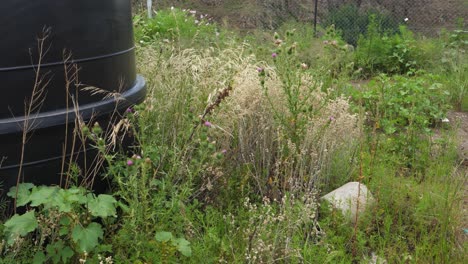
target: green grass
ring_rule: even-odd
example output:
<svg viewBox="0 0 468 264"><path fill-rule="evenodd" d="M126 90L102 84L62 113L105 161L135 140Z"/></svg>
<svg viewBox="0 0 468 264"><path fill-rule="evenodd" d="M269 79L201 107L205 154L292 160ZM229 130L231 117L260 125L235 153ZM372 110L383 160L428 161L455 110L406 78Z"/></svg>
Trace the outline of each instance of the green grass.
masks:
<svg viewBox="0 0 468 264"><path fill-rule="evenodd" d="M153 20L135 17L138 70L147 80L149 91L147 100L125 116L138 143L129 153L104 154L108 167L104 175L113 183L112 194L116 201L117 217L108 215L96 222L102 227L103 235L86 254L73 244L70 261L78 263L80 259L93 263L110 256L115 263L361 263L375 253L391 263L464 263L466 259L460 237L462 218L461 206L466 173L458 162L454 131L449 127L440 127L440 118L447 112L447 102L458 103L444 91L455 91L467 74L444 65L459 63L449 56L446 64L432 62L426 71L408 75L379 76L365 75L373 80L356 89L350 85L350 80L360 77L355 64L356 51L350 49L333 28L328 29L322 39L313 39L311 26L290 22L275 32L255 32L248 36L242 36L215 25L199 26L188 13L176 9L163 11ZM360 181L368 186L376 201L353 225L341 213L319 199L322 195L350 181ZM51 262L57 255L47 243L35 244L32 239L41 235L45 242L68 236L59 229L38 229L21 235L13 243L0 245L1 263L30 262L33 257L42 254ZM91 223L81 205L71 210L74 225L86 228ZM53 222L54 203L47 203L42 207L36 207L37 213L43 215L38 224ZM415 36L413 44L430 53L437 52L430 45L440 45L445 39L420 40ZM97 147L104 153L105 143L91 131L90 138L96 140ZM12 233L11 224L0 227L1 232ZM71 237L82 239L82 231ZM54 244L55 248L64 249L66 245ZM448 45L440 53L454 49ZM452 78L450 74L461 74L459 78Z"/></svg>

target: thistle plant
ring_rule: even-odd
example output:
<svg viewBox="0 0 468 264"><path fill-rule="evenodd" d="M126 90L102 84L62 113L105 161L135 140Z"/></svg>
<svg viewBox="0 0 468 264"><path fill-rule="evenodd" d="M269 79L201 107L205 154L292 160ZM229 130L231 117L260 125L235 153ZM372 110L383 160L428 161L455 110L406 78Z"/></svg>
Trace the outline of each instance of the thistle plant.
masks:
<svg viewBox="0 0 468 264"><path fill-rule="evenodd" d="M307 65L301 62L296 55L296 49L297 43L289 43L287 38L294 34L294 31L287 31L284 41L276 31L274 37L274 42L275 48L271 55L277 77L281 83L282 95L286 102L285 109L280 109L272 102L269 92L269 88L265 83L265 79L267 74L264 69L259 72L262 87L278 122L286 129L288 137L295 145L300 145L303 139L304 131L309 119L317 109L313 109L313 107L310 103L310 99L319 86L318 82L304 82L311 75L307 73Z"/></svg>

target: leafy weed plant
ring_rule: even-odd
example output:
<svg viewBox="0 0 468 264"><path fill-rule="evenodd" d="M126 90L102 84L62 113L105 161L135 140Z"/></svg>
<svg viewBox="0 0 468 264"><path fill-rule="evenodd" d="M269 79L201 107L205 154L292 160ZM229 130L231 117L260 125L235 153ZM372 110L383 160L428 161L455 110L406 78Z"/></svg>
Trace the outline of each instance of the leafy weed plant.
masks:
<svg viewBox="0 0 468 264"><path fill-rule="evenodd" d="M118 202L112 195L102 194L96 196L83 188L73 187L66 189L56 187L38 186L28 183L23 183L16 187L12 187L8 195L13 198L17 196L17 206L28 208L27 212L15 215L5 222L3 231L6 243L2 249L5 259L14 259L19 255L24 254L21 249L26 246L30 247L27 253L33 255L34 263L64 263L79 259L97 258L97 253L106 252L109 248L102 243L104 236L104 229L102 224L111 224L117 215Z"/></svg>
<svg viewBox="0 0 468 264"><path fill-rule="evenodd" d="M449 94L438 81L438 76L430 75L425 75L413 77L405 77L401 76L389 77L382 74L377 80L370 82L368 90L361 93L359 100L361 100L364 106L370 126L382 132L389 137L386 139L393 142L389 151L400 154L404 167L413 168L425 168L425 162L420 163L417 161L424 158L424 142L428 142L429 137L432 133L431 128L439 124L446 116L447 112L450 107L448 103Z"/></svg>
<svg viewBox="0 0 468 264"><path fill-rule="evenodd" d="M396 74L407 74L412 75L417 70L422 68L424 61L421 52L415 44L416 42L412 32L404 26L400 26L398 33L394 34L384 33L380 31L377 23L375 17L371 17L366 34L361 36L358 41L355 56L355 67L361 69L363 75L368 77L379 73Z"/></svg>

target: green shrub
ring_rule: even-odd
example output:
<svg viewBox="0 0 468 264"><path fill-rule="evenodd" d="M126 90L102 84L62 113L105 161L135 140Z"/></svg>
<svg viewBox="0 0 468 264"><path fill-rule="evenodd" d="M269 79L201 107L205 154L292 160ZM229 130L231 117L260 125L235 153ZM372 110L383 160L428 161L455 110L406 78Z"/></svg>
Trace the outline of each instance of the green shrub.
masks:
<svg viewBox="0 0 468 264"><path fill-rule="evenodd" d="M388 140L394 142L389 145L389 151L400 154L405 166L409 167L424 166L427 156L423 149L424 145L427 140L427 136L432 133L431 128L446 117L446 113L449 108L448 101L449 97L449 93L444 90L439 77L434 75L425 75L413 77L398 76L390 77L383 75L376 80L370 82L369 89L361 94L359 100L363 102L364 108L367 114L367 120L370 126L381 131L388 136Z"/></svg>
<svg viewBox="0 0 468 264"><path fill-rule="evenodd" d="M354 4L345 4L337 8L330 10L325 20L324 24L326 27L335 24L336 29L340 30L343 38L346 42L354 46L358 45L358 39L360 35L365 35L367 31L368 27L371 22L370 16L374 16L377 23L377 27L380 33L384 32L388 32L391 34L398 31L398 22L391 16L377 11L371 10L363 11L359 9L359 7Z"/></svg>
<svg viewBox="0 0 468 264"><path fill-rule="evenodd" d="M144 44L149 44L159 40L159 41L163 40L170 41L175 40L179 41L183 40L194 41L198 40L203 41L209 39L213 39L216 35L216 26L205 18L189 10L182 10L175 8L171 9L161 10L150 20L143 15L138 15L134 16L134 26L136 43Z"/></svg>
<svg viewBox="0 0 468 264"><path fill-rule="evenodd" d="M421 68L423 64L423 59L422 52L416 44L416 40L412 32L404 26L400 26L399 30L397 34L389 34L380 32L375 18L371 18L366 34L361 36L358 41L358 45L355 54L355 63L364 76L371 76L378 73L397 74L414 74L414 71Z"/></svg>

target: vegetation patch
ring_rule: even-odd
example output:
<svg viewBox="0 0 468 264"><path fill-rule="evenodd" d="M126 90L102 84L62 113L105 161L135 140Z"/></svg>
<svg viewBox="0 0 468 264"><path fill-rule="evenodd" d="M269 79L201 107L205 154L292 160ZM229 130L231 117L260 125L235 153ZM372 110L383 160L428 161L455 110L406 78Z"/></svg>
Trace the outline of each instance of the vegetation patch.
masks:
<svg viewBox="0 0 468 264"><path fill-rule="evenodd" d="M315 38L311 26L290 21L275 32L255 32L246 36L222 28L196 12L175 9L159 10L152 20L136 14L134 19L138 70L148 81L149 94L145 102L129 109L123 116L125 126L138 142L127 152L107 152L113 138L108 139L98 125L83 130L83 136L90 139L106 165L102 176L113 183L109 194L97 194L78 186L63 188L22 183L8 191L8 196L16 200L17 213L2 220L0 231L3 237L0 247L1 263L361 263L372 258L384 259L389 263L462 263L466 261L462 221L463 188L466 183L466 169L457 155L454 125L445 121L452 108L466 111L466 32L458 30L434 39L422 39L403 26L393 32L379 30L376 16L371 16L354 48L336 25L328 27L321 38ZM338 211L319 198L351 180L367 185L376 202L352 224Z"/></svg>

